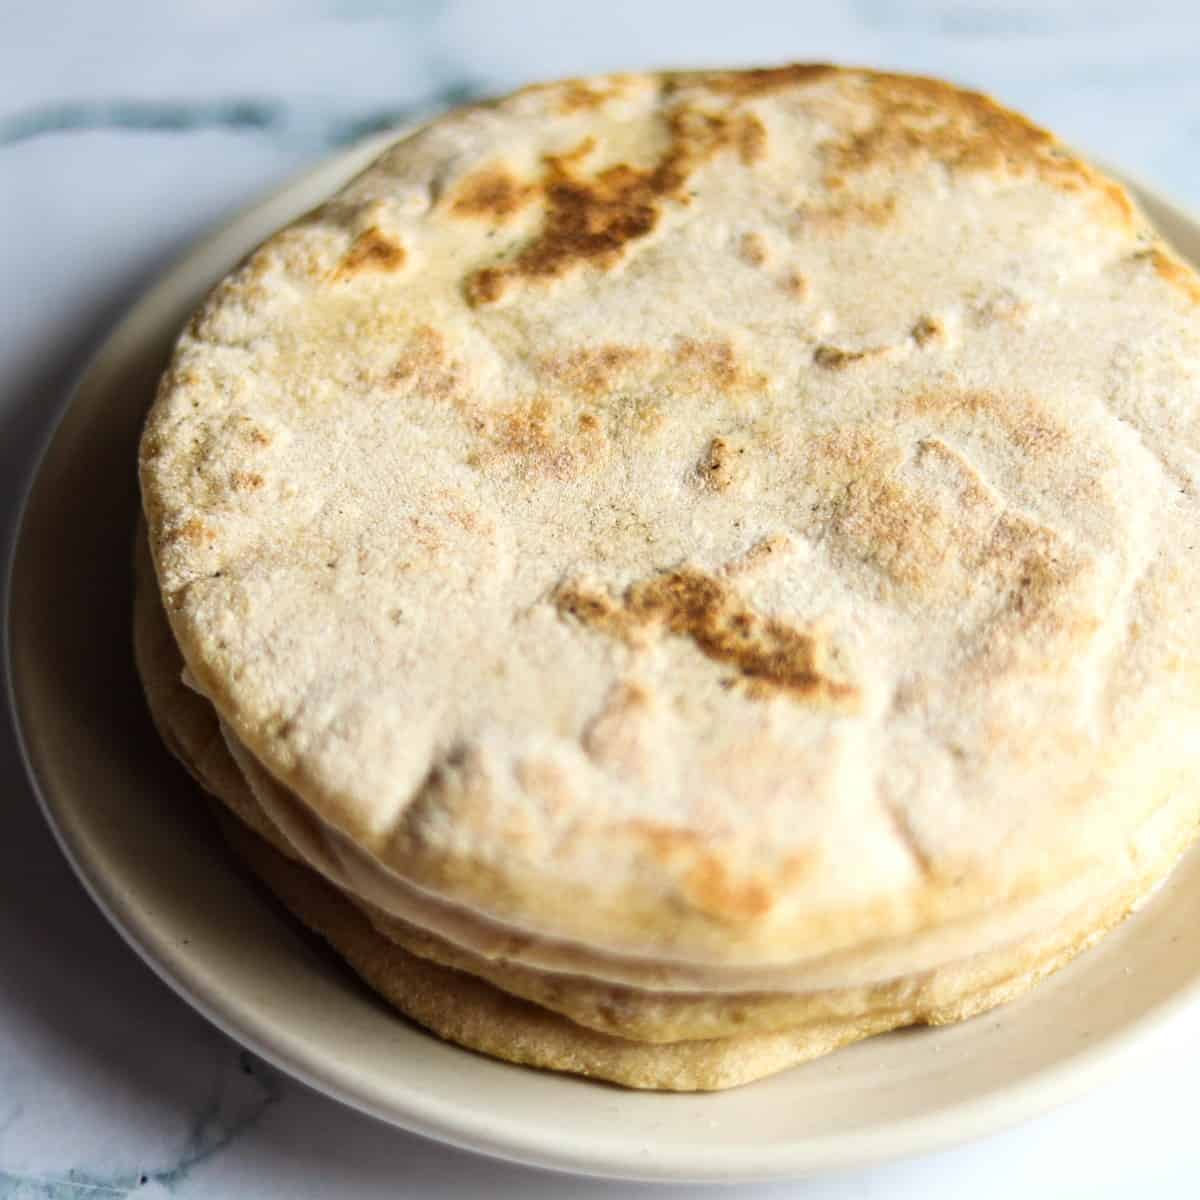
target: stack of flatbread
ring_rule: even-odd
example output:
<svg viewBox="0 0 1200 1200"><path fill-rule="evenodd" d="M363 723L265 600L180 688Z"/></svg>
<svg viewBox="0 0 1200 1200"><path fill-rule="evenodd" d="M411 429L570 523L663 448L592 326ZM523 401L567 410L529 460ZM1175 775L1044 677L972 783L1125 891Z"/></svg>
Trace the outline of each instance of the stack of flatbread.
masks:
<svg viewBox="0 0 1200 1200"><path fill-rule="evenodd" d="M814 65L757 71L617 76L538 87L446 115L400 141L334 198L267 242L215 290L181 336L144 429L136 627L139 664L162 737L227 811L229 837L273 891L401 1011L443 1037L491 1055L639 1087L694 1091L737 1085L895 1026L956 1021L1016 996L1104 934L1166 874L1197 829L1200 745L1200 282L1160 242L1121 189L1032 124L982 96L926 79Z"/></svg>

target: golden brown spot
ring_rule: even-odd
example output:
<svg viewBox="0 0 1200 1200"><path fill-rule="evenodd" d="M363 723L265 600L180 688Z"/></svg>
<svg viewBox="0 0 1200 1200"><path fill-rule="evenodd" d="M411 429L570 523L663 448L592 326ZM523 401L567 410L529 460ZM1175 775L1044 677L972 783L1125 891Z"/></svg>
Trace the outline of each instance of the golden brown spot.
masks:
<svg viewBox="0 0 1200 1200"><path fill-rule="evenodd" d="M761 266L766 263L768 255L766 242L761 234L754 232L749 232L742 235L738 243L738 256L747 264L753 266Z"/></svg>
<svg viewBox="0 0 1200 1200"><path fill-rule="evenodd" d="M494 418L489 419L481 430L487 444L485 450L477 458L477 464L482 465L499 458L515 459L520 470L532 469L554 479L565 480L577 476L587 465L600 457L606 443L605 435L597 418L576 422L572 435L560 427L561 415L546 394L538 394L520 402Z"/></svg>
<svg viewBox="0 0 1200 1200"><path fill-rule="evenodd" d="M756 141L742 114L715 113L679 107L666 118L669 144L660 161L646 169L623 163L611 165L590 176L578 172L580 152L545 156L546 173L541 185L546 208L541 229L510 262L482 268L467 276L463 294L473 306L499 301L513 280L544 280L557 278L584 264L602 268L612 267L622 258L630 244L644 238L657 227L666 201L687 204L686 183L695 170L722 150L745 148Z"/></svg>
<svg viewBox="0 0 1200 1200"><path fill-rule="evenodd" d="M623 408L636 407L642 416L654 409L652 426L660 422L661 414L649 399L652 394L688 389L707 391L758 391L767 385L766 377L745 367L739 360L733 344L725 339L700 340L685 337L677 339L665 358L647 348L616 343L576 347L542 357L537 363L548 384L593 401L620 393Z"/></svg>
<svg viewBox="0 0 1200 1200"><path fill-rule="evenodd" d="M893 478L870 476L852 483L837 503L831 526L862 560L872 564L893 580L920 593L932 590L948 559L955 551L953 516L945 511L933 496Z"/></svg>
<svg viewBox="0 0 1200 1200"><path fill-rule="evenodd" d="M1028 515L1012 511L966 452L930 432L908 447L884 440L866 425L835 430L806 444L805 472L819 502L811 507L816 534L874 568L911 597L953 604L956 619L974 643L968 668L980 678L1011 670L1048 672L1081 653L1097 630L1105 601L1098 599L1094 560L1054 530ZM1044 455L1060 460L1067 431L1056 426L1033 399L972 392L931 394L900 405L895 417L936 416L942 428L965 424L975 442L1004 438L1019 447L1018 464ZM910 682L896 698L897 704L924 705L930 696Z"/></svg>
<svg viewBox="0 0 1200 1200"><path fill-rule="evenodd" d="M696 467L697 476L702 486L708 490L716 492L727 492L733 481L735 460L745 452L743 447L732 448L727 440L721 437L714 437Z"/></svg>
<svg viewBox="0 0 1200 1200"><path fill-rule="evenodd" d="M177 530L176 537L197 547L211 545L216 541L216 531L210 526L197 517L191 517Z"/></svg>
<svg viewBox="0 0 1200 1200"><path fill-rule="evenodd" d="M689 903L702 912L715 919L734 922L747 921L764 916L774 906L771 892L762 882L753 879L739 880L732 879L722 862L714 856L705 855L693 866L683 881L683 892Z"/></svg>
<svg viewBox="0 0 1200 1200"><path fill-rule="evenodd" d="M841 370L865 356L866 351L846 351L830 345L819 345L814 352L813 359L815 364L826 369L835 370Z"/></svg>
<svg viewBox="0 0 1200 1200"><path fill-rule="evenodd" d="M847 175L878 168L906 167L927 159L940 162L953 170L1024 174L1029 171L1067 192L1090 188L1107 201L1117 224L1128 229L1133 222L1125 197L1111 194L1109 182L1092 168L1069 153L1053 135L980 93L962 90L941 80L865 71L846 78L873 110L873 122L864 130L830 139L821 148L830 187L843 184Z"/></svg>
<svg viewBox="0 0 1200 1200"><path fill-rule="evenodd" d="M988 623L986 637L975 666L986 673L1015 670L1049 673L1059 669L1064 659L1077 658L1102 625L1099 615L1089 604L1082 583L1091 567L1088 559L1069 546L1060 535L1022 515L1008 511L997 521L985 552L982 566L1005 590L1005 601Z"/></svg>
<svg viewBox="0 0 1200 1200"><path fill-rule="evenodd" d="M808 283L805 277L797 270L790 270L780 277L779 284L780 288L786 293L796 299L803 299L808 291Z"/></svg>
<svg viewBox="0 0 1200 1200"><path fill-rule="evenodd" d="M544 357L539 362L540 368L557 384L584 396L595 397L610 391L618 379L632 367L644 361L648 352L638 347L611 343L595 347L579 347L568 352Z"/></svg>
<svg viewBox="0 0 1200 1200"><path fill-rule="evenodd" d="M263 476L257 472L239 472L233 472L231 479L231 486L236 491L254 491L262 487L265 481Z"/></svg>
<svg viewBox="0 0 1200 1200"><path fill-rule="evenodd" d="M979 93L964 91L942 81L899 75L868 73L855 80L873 107L874 122L865 130L825 144L821 149L828 168L840 176L882 165L907 165L921 158L931 158L957 168L993 170L1026 166L1044 159L1048 165L1059 161L1049 153L1058 147L1052 135Z"/></svg>
<svg viewBox="0 0 1200 1200"><path fill-rule="evenodd" d="M645 175L631 167L621 165L608 168L590 180L576 180L558 160L550 159L550 180L546 186L546 214L541 234L524 248L512 265L482 269L468 279L468 297L474 304L490 302L501 297L508 281L514 278L552 278L583 261L606 267L617 262L628 242L643 237L656 226L659 216L656 194Z"/></svg>
<svg viewBox="0 0 1200 1200"><path fill-rule="evenodd" d="M945 335L945 328L941 321L931 316L923 315L917 320L910 334L918 346L924 346L931 342L943 339Z"/></svg>
<svg viewBox="0 0 1200 1200"><path fill-rule="evenodd" d="M1002 395L980 391L922 393L904 406L915 415L947 417L972 422L982 419L1002 432L1030 457L1061 452L1069 441L1069 432L1065 427L1055 423L1045 409L1035 399L1018 395Z"/></svg>
<svg viewBox="0 0 1200 1200"><path fill-rule="evenodd" d="M1108 180L1098 176L1101 181L1106 200L1117 210L1123 223L1131 227L1135 224L1137 217L1133 204L1126 190L1119 184L1112 180Z"/></svg>
<svg viewBox="0 0 1200 1200"><path fill-rule="evenodd" d="M864 226L882 228L894 219L896 211L896 197L890 195L880 201L850 196L823 204L805 204L798 209L792 224L792 231L800 236L809 231L818 231L823 234L843 232L851 228Z"/></svg>
<svg viewBox="0 0 1200 1200"><path fill-rule="evenodd" d="M1193 303L1200 304L1200 280L1191 268L1177 259L1160 247L1155 247L1135 255L1136 259L1149 261L1159 276L1185 294Z"/></svg>
<svg viewBox="0 0 1200 1200"><path fill-rule="evenodd" d="M732 343L727 340L709 340L701 341L690 338L680 338L672 354L677 377L670 381L677 386L728 392L735 389L760 390L766 386L767 380L761 373L746 371L738 360Z"/></svg>
<svg viewBox="0 0 1200 1200"><path fill-rule="evenodd" d="M548 456L555 445L551 433L551 404L545 396L537 396L511 410L501 418L496 442L499 448L506 453L534 458Z"/></svg>
<svg viewBox="0 0 1200 1200"><path fill-rule="evenodd" d="M447 354L444 336L431 326L421 325L409 338L402 352L388 372L384 380L385 385L394 388L406 388L422 396L438 400L457 399L464 391L463 368Z"/></svg>
<svg viewBox="0 0 1200 1200"><path fill-rule="evenodd" d="M498 222L504 222L532 200L538 191L537 185L522 184L501 166L492 166L471 174L460 183L450 203L450 211L456 216L488 219Z"/></svg>
<svg viewBox="0 0 1200 1200"><path fill-rule="evenodd" d="M270 435L260 428L255 426L250 429L247 434L248 441L253 445L259 447L264 448L270 445L272 441Z"/></svg>
<svg viewBox="0 0 1200 1200"><path fill-rule="evenodd" d="M582 413L579 418L579 424L580 428L586 431L593 431L599 428L599 421L597 417L590 413Z"/></svg>
<svg viewBox="0 0 1200 1200"><path fill-rule="evenodd" d="M701 841L700 835L686 828L646 820L636 819L625 823L624 828L649 845L652 853L659 862L665 864L682 854L687 855L692 853Z"/></svg>
<svg viewBox="0 0 1200 1200"><path fill-rule="evenodd" d="M679 341L675 351L675 363L722 388L729 388L738 380L739 370L732 345L727 341L699 342L685 337Z"/></svg>
<svg viewBox="0 0 1200 1200"><path fill-rule="evenodd" d="M734 921L753 919L765 915L773 905L773 885L794 885L813 869L815 857L811 851L803 851L786 856L772 872L773 878L733 879L724 863L707 849L705 837L688 828L637 818L619 827L637 839L657 862L680 876L681 890L686 900L697 909L716 919Z"/></svg>
<svg viewBox="0 0 1200 1200"><path fill-rule="evenodd" d="M588 135L572 148L551 156L546 156L547 160L551 159L560 166L566 168L573 168L581 166L586 159L597 149L598 144L595 136Z"/></svg>
<svg viewBox="0 0 1200 1200"><path fill-rule="evenodd" d="M572 80L567 82L559 100L559 111L565 114L596 110L613 99L618 98L628 91L628 78L618 75L608 77L602 81L592 81Z"/></svg>
<svg viewBox="0 0 1200 1200"><path fill-rule="evenodd" d="M398 271L406 262L406 253L403 246L387 237L378 226L371 226L356 238L331 277L337 282L361 273Z"/></svg>
<svg viewBox="0 0 1200 1200"><path fill-rule="evenodd" d="M790 88L813 83L837 73L837 68L826 64L813 64L799 63L779 67L736 72L723 72L704 77L704 81L709 89L720 94L743 98L765 95Z"/></svg>
<svg viewBox="0 0 1200 1200"><path fill-rule="evenodd" d="M818 476L830 476L838 485L866 471L882 472L898 464L903 459L899 447L883 442L873 430L863 426L847 425L809 439L808 449L813 462L818 465Z"/></svg>
<svg viewBox="0 0 1200 1200"><path fill-rule="evenodd" d="M250 256L243 269L244 275L249 279L261 281L275 268L276 262L273 244L269 243L260 247Z"/></svg>
<svg viewBox="0 0 1200 1200"><path fill-rule="evenodd" d="M824 369L838 371L843 370L851 366L874 358L885 357L893 352L893 347L883 346L866 348L857 350L847 350L832 345L822 344L815 349L813 356L814 364Z"/></svg>
<svg viewBox="0 0 1200 1200"><path fill-rule="evenodd" d="M472 307L494 303L501 299L507 288L509 276L498 268L483 268L470 275L464 285L464 297Z"/></svg>
<svg viewBox="0 0 1200 1200"><path fill-rule="evenodd" d="M1052 424L1039 412L1030 412L1025 420L1012 423L1007 430L1014 444L1032 459L1048 458L1062 453L1069 440L1068 432L1064 427Z"/></svg>
<svg viewBox="0 0 1200 1200"><path fill-rule="evenodd" d="M1002 496L992 488L965 454L936 436L921 438L911 459L899 462L884 449L873 450L869 442L838 459L859 459L862 465L815 472L834 497L826 528L855 556L916 596L956 597L961 619L984 622L978 626L986 654L981 664L1047 669L1095 631L1095 614L1088 610L1087 590L1076 583L1087 564L1057 533L1029 517L1006 510ZM969 604L971 598L991 597L982 612Z"/></svg>
<svg viewBox="0 0 1200 1200"><path fill-rule="evenodd" d="M572 616L583 624L623 641L635 641L637 631L624 608L606 591L596 589L575 581L567 581L560 584L553 593L552 600L559 612Z"/></svg>
<svg viewBox="0 0 1200 1200"><path fill-rule="evenodd" d="M743 115L738 124L736 134L736 141L739 159L743 165L750 166L764 159L767 153L767 131L761 120L752 112Z"/></svg>
<svg viewBox="0 0 1200 1200"><path fill-rule="evenodd" d="M665 633L690 639L707 658L735 668L746 686L759 685L755 692L784 693L802 701L850 710L857 708L861 698L857 688L832 677L826 669L824 640L811 630L793 626L780 619L762 616L745 603L725 580L691 567L683 567L631 585L618 600L605 591L576 581L566 581L557 588L552 598L559 611L632 645L642 644L650 635Z"/></svg>
<svg viewBox="0 0 1200 1200"><path fill-rule="evenodd" d="M860 560L872 565L890 579L919 596L935 592L965 594L973 587L990 531L1003 506L970 461L935 436L920 440L910 461L898 445L879 442L870 430L838 430L811 444L813 481L826 492L828 529Z"/></svg>

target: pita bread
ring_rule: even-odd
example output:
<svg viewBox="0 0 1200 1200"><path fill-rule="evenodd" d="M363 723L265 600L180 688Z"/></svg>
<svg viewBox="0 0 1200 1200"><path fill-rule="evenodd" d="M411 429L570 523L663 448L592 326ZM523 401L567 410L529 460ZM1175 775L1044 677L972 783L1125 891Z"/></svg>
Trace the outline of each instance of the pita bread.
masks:
<svg viewBox="0 0 1200 1200"><path fill-rule="evenodd" d="M909 1024L949 1024L1011 999L1091 945L1129 911L1173 862L1157 863L1140 885L1033 946L1023 946L912 980L897 980L876 988L803 995L694 996L640 992L483 960L338 891L296 860L295 851L260 810L224 745L212 706L181 681L182 662L161 608L141 530L135 560L135 652L151 713L165 743L199 783L240 820L222 819L222 829L238 854L291 911L338 950L364 979L403 1012L448 1040L512 1061L589 1075L629 1086L675 1090L713 1090L747 1082L804 1061L861 1038Z"/></svg>
<svg viewBox="0 0 1200 1200"><path fill-rule="evenodd" d="M899 1022L890 1015L824 1023L798 1031L659 1045L646 1044L585 1029L556 1014L495 988L475 977L409 953L382 936L357 909L320 878L281 855L230 816L222 824L234 848L277 897L307 926L325 938L361 977L404 1014L446 1040L509 1062L588 1076L634 1088L687 1092L721 1090L753 1081L893 1027Z"/></svg>
<svg viewBox="0 0 1200 1200"><path fill-rule="evenodd" d="M983 98L928 79L797 67L764 73L630 77L552 86L451 114L401 142L327 205L272 240L214 293L180 341L143 435L141 475L155 563L171 623L192 675L263 768L399 876L532 933L722 968L787 963L977 915L1123 860L1132 834L1181 786L1194 791L1197 703L1194 527L1200 287L1142 225L1124 193L1027 122Z"/></svg>
<svg viewBox="0 0 1200 1200"><path fill-rule="evenodd" d="M771 1037L811 1020L942 1019L1059 960L1120 916L1192 838L1200 810L1196 494L1200 424L1200 281L1165 248L1122 191L1044 132L984 97L929 79L814 66L757 71L624 76L549 85L447 115L400 141L330 202L273 238L217 289L181 336L144 430L139 471L157 587L210 739L191 765L260 833L337 885L378 934L604 1032L668 1042L750 1026ZM188 758L183 719L166 732Z"/></svg>

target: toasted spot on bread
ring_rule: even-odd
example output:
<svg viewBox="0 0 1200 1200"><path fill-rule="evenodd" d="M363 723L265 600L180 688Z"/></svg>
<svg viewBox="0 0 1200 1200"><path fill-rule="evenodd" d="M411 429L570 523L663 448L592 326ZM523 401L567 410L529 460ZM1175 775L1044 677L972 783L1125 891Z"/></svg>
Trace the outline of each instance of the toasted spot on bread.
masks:
<svg viewBox="0 0 1200 1200"><path fill-rule="evenodd" d="M593 111L602 108L611 101L620 98L628 93L631 81L629 76L615 74L592 80L570 80L564 85L536 85L526 91L535 90L539 87L549 87L558 92L557 111L568 115Z"/></svg>
<svg viewBox="0 0 1200 1200"><path fill-rule="evenodd" d="M535 185L520 183L504 166L494 165L475 172L460 182L451 199L449 212L460 217L486 219L498 222L504 222L536 197L538 189Z"/></svg>
<svg viewBox="0 0 1200 1200"><path fill-rule="evenodd" d="M1200 304L1200 279L1192 269L1159 246L1134 255L1138 259L1149 261L1159 276L1178 289L1194 303Z"/></svg>
<svg viewBox="0 0 1200 1200"><path fill-rule="evenodd" d="M826 669L824 639L812 629L795 626L782 619L764 616L748 606L725 580L693 567L684 567L632 584L618 600L605 590L576 581L566 581L556 589L552 599L559 611L607 634L635 644L663 632L690 639L700 651L715 662L736 668L745 683L757 685L752 695L784 693L809 703L852 709L861 701L857 688L831 676Z"/></svg>
<svg viewBox="0 0 1200 1200"><path fill-rule="evenodd" d="M815 365L826 370L840 371L852 366L875 359L887 357L894 353L896 348L892 346L875 346L857 349L846 349L828 344L821 344L816 347L813 353L813 361Z"/></svg>
<svg viewBox="0 0 1200 1200"><path fill-rule="evenodd" d="M793 269L784 273L779 280L779 288L794 299L802 299L807 295L809 287L808 282L804 275L797 270Z"/></svg>
<svg viewBox="0 0 1200 1200"><path fill-rule="evenodd" d="M783 90L816 82L837 74L837 69L830 65L798 63L780 67L714 74L705 78L706 85L715 92L740 98L748 98L766 95Z"/></svg>
<svg viewBox="0 0 1200 1200"><path fill-rule="evenodd" d="M384 234L377 226L371 226L355 239L332 276L335 281L343 281L360 274L374 272L393 272L403 268L407 257L404 247Z"/></svg>
<svg viewBox="0 0 1200 1200"><path fill-rule="evenodd" d="M768 147L767 129L760 119L754 113L747 113L741 118L737 128L736 137L738 156L743 165L750 166L767 157Z"/></svg>
<svg viewBox="0 0 1200 1200"><path fill-rule="evenodd" d="M650 847L654 856L659 862L667 863L681 854L691 854L703 840L696 832L682 827L661 822L644 819L635 819L626 823L625 829Z"/></svg>
<svg viewBox="0 0 1200 1200"><path fill-rule="evenodd" d="M178 529L175 535L178 539L197 547L211 545L216 541L217 533L210 525L198 518L193 517L184 522Z"/></svg>
<svg viewBox="0 0 1200 1200"><path fill-rule="evenodd" d="M754 879L735 879L717 856L708 855L700 858L684 879L683 890L685 897L695 908L718 920L737 922L763 917L773 908L774 901L771 889L761 881Z"/></svg>
<svg viewBox="0 0 1200 1200"><path fill-rule="evenodd" d="M911 335L916 344L923 347L933 342L944 340L946 331L943 323L936 318L928 315L922 315L912 327Z"/></svg>
<svg viewBox="0 0 1200 1200"><path fill-rule="evenodd" d="M981 93L961 89L938 79L865 71L842 85L864 94L874 114L867 128L830 139L820 148L827 168L826 183L832 187L844 183L848 175L877 169L906 168L923 159L940 162L953 170L1011 174L1032 173L1063 191L1091 190L1102 202L1107 220L1126 231L1133 228L1136 216L1124 190L1067 151L1053 134Z"/></svg>
<svg viewBox="0 0 1200 1200"><path fill-rule="evenodd" d="M723 492L728 490L733 480L735 457L746 453L743 447L732 448L726 438L714 437L697 465L696 472L702 486L710 491Z"/></svg>
<svg viewBox="0 0 1200 1200"><path fill-rule="evenodd" d="M766 387L768 381L762 374L747 369L739 359L732 343L726 339L712 339L702 340L685 337L679 339L674 347L672 381L678 387L706 388L724 391L738 390L759 391Z"/></svg>
<svg viewBox="0 0 1200 1200"><path fill-rule="evenodd" d="M465 395L465 372L462 366L448 354L444 336L432 326L422 324L413 333L387 372L384 382L390 388L403 388L432 399L459 399Z"/></svg>
<svg viewBox="0 0 1200 1200"><path fill-rule="evenodd" d="M547 155L541 188L544 210L542 229L509 261L476 269L464 281L464 296L473 307L500 301L513 282L557 279L583 265L606 270L621 261L630 246L657 229L666 203L688 204L687 182L699 167L723 151L734 150L744 166L756 161L766 152L766 130L753 114L707 110L678 106L664 117L669 144L660 159L648 168L627 163L612 163L591 174L582 173L579 162L593 150L586 144L567 154Z"/></svg>
<svg viewBox="0 0 1200 1200"><path fill-rule="evenodd" d="M591 413L580 414L574 421L553 396L540 392L523 399L497 413L471 412L480 445L470 459L476 467L484 468L499 464L523 474L566 481L574 478L601 458L607 445L607 436L600 421Z"/></svg>
<svg viewBox="0 0 1200 1200"><path fill-rule="evenodd" d="M649 357L649 352L644 348L616 343L607 343L597 346L579 346L563 352L542 356L537 365L550 380L583 396L598 396L610 390L618 380Z"/></svg>
<svg viewBox="0 0 1200 1200"><path fill-rule="evenodd" d="M749 266L763 266L768 260L768 250L765 238L758 232L747 232L741 236L737 244L738 257Z"/></svg>
<svg viewBox="0 0 1200 1200"><path fill-rule="evenodd" d="M834 200L821 203L806 202L797 209L792 225L792 232L798 235L840 233L859 226L881 228L896 219L896 197L890 195L882 199L872 199L844 196Z"/></svg>

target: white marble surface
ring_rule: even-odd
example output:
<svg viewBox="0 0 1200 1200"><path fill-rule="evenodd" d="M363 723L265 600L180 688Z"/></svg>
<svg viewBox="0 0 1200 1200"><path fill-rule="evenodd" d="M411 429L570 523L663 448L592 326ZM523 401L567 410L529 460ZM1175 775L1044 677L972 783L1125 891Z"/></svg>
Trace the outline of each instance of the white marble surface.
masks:
<svg viewBox="0 0 1200 1200"><path fill-rule="evenodd" d="M990 89L1088 148L1200 208L1200 16L1193 0L1166 3L863 1L843 4L618 2L386 3L376 0L175 3L43 2L4 5L0 37L0 516L6 535L33 451L85 355L139 290L199 232L293 171L369 128L468 94L501 90L528 78L630 65L808 58L878 63L942 74ZM108 1197L518 1197L647 1195L657 1189L576 1181L485 1161L378 1125L308 1091L246 1055L168 992L123 944L85 897L42 826L6 726L0 732L0 777L6 802L0 846L0 1200L34 1197L104 1200ZM983 1142L925 1158L815 1181L740 1188L746 1198L833 1197L1195 1196L1200 1167L1193 1079L1200 1064L1200 1008L1176 1021L1168 1036L1119 1082L1059 1112Z"/></svg>

